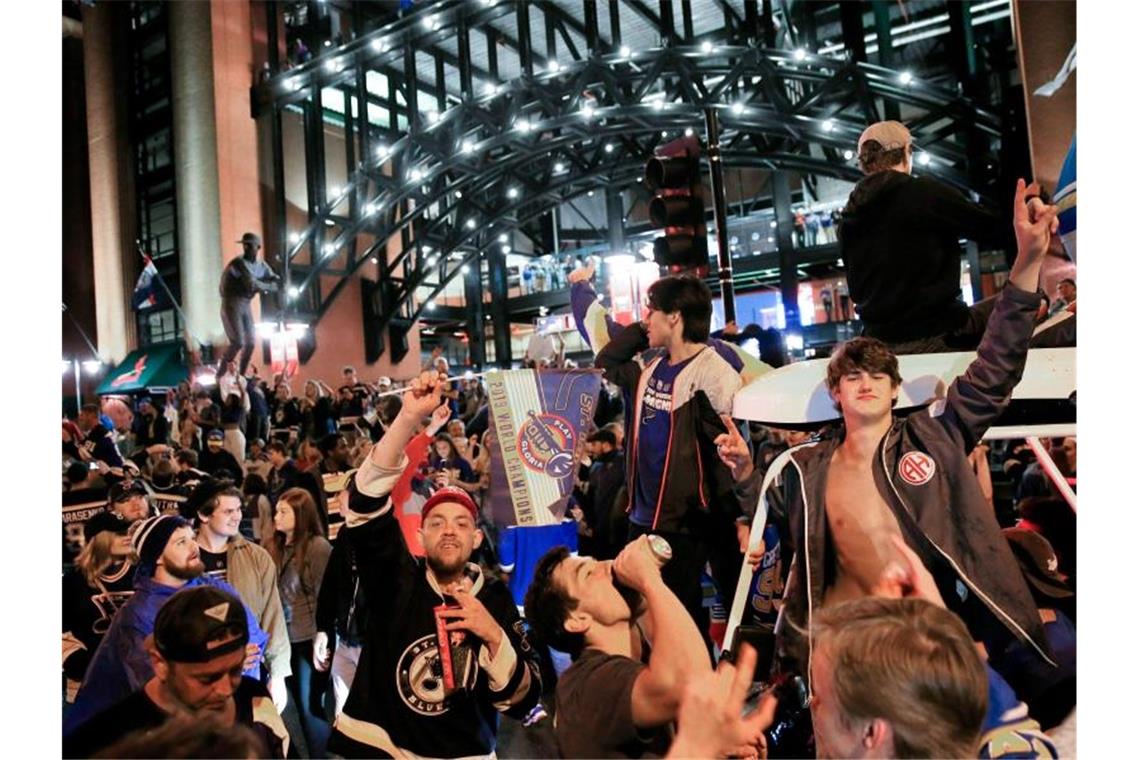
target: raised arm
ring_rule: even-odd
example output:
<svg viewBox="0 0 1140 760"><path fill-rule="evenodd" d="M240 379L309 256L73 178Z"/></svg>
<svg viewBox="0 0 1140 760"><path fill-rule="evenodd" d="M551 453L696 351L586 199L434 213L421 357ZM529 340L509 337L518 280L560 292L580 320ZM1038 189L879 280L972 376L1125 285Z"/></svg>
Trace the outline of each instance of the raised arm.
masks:
<svg viewBox="0 0 1140 760"><path fill-rule="evenodd" d="M644 325L638 321L621 330L598 354L595 361L595 367L603 370L605 378L632 393L636 390L642 367L636 360L637 355L648 347L648 336Z"/></svg>
<svg viewBox="0 0 1140 760"><path fill-rule="evenodd" d="M637 677L631 693L633 722L639 729L662 725L676 718L686 684L695 677L711 670L709 655L696 625L677 597L666 586L644 535L624 548L614 562L613 571L620 580L643 595L654 634L649 664Z"/></svg>
<svg viewBox="0 0 1140 760"><path fill-rule="evenodd" d="M951 382L945 402L932 405L930 412L959 442L964 453L969 454L985 432L1007 407L1010 395L1022 376L1039 300L1036 288L1042 263L1047 251L1051 232L1056 228L1056 206L1046 206L1036 199L1037 184L1026 187L1024 180L1019 179L1014 200L1014 229L1017 238L1018 252L1006 287L1001 293L987 324L976 358L962 375Z"/></svg>

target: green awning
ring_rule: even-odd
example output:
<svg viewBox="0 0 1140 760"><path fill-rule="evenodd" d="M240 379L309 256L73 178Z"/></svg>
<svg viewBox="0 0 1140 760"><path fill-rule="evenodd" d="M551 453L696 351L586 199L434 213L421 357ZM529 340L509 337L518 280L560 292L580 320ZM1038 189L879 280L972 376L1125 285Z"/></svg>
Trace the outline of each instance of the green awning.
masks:
<svg viewBox="0 0 1140 760"><path fill-rule="evenodd" d="M188 369L182 362L180 354L180 345L151 346L134 351L127 356L125 360L108 374L96 391L96 395L133 393L154 387L170 388L177 385L188 378Z"/></svg>

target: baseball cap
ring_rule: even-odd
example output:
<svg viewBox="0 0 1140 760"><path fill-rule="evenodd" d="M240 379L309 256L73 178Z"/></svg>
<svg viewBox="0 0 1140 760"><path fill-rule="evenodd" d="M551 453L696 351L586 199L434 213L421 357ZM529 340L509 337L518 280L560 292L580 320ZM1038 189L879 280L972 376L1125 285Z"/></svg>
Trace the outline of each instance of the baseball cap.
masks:
<svg viewBox="0 0 1140 760"><path fill-rule="evenodd" d="M383 387L390 387L393 383L391 378L387 376L380 376L377 382L378 386Z"/></svg>
<svg viewBox="0 0 1140 760"><path fill-rule="evenodd" d="M866 128L860 136L857 147L861 150L864 143L868 140L873 140L879 143L885 151L904 147L912 142L909 130L900 122L892 120L876 122Z"/></svg>
<svg viewBox="0 0 1140 760"><path fill-rule="evenodd" d="M146 495L146 489L143 483L138 480L123 480L112 485L109 490L108 499L109 503L116 503L125 501L137 495Z"/></svg>
<svg viewBox="0 0 1140 760"><path fill-rule="evenodd" d="M166 660L184 663L202 663L245 647L250 637L245 609L241 601L235 596L210 585L201 585L183 589L175 593L162 605L156 617L153 632L155 646Z"/></svg>
<svg viewBox="0 0 1140 760"><path fill-rule="evenodd" d="M457 503L466 508L471 514L473 520L477 520L478 514L478 508L470 496L462 489L452 486L447 486L437 490L424 504L421 511L421 519L426 520L431 510L442 503Z"/></svg>
<svg viewBox="0 0 1140 760"><path fill-rule="evenodd" d="M102 532L107 531L122 535L127 533L132 523L124 519L115 513L108 511L98 513L85 522L83 527L84 539L89 542L97 535Z"/></svg>
<svg viewBox="0 0 1140 760"><path fill-rule="evenodd" d="M252 232L247 232L243 234L241 239L237 242L242 244L251 243L258 247L260 247L262 243L260 236Z"/></svg>
<svg viewBox="0 0 1140 760"><path fill-rule="evenodd" d="M1071 597L1075 594L1068 586L1064 577L1058 570L1058 559L1048 540L1038 533L1027 529L1014 527L1003 529L1003 533L1020 565L1028 583L1037 591L1047 596L1058 599Z"/></svg>
<svg viewBox="0 0 1140 760"><path fill-rule="evenodd" d="M224 432L221 430L216 428L209 431L207 435L207 440L224 440Z"/></svg>

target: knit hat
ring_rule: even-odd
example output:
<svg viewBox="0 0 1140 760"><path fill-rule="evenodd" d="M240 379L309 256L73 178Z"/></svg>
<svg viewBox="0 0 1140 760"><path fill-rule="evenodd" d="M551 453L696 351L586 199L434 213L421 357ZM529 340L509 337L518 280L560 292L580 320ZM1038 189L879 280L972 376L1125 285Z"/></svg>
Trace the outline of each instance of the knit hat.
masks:
<svg viewBox="0 0 1140 760"><path fill-rule="evenodd" d="M863 131L859 139L857 149L861 150L866 141L873 140L879 143L883 150L890 150L904 147L912 142L909 130L902 123L893 120L881 121L871 125Z"/></svg>
<svg viewBox="0 0 1140 760"><path fill-rule="evenodd" d="M245 647L249 639L249 632L245 609L242 602L235 596L210 585L201 585L182 589L171 596L162 606L156 616L153 632L155 646L166 660L183 663L202 663Z"/></svg>
<svg viewBox="0 0 1140 760"><path fill-rule="evenodd" d="M138 566L140 570L145 568L152 570L157 561L162 555L171 536L175 530L185 527L192 527L190 523L182 517L174 515L162 515L143 520L133 529L131 542L132 548L139 558Z"/></svg>
<svg viewBox="0 0 1140 760"><path fill-rule="evenodd" d="M466 508L471 514L472 520L477 520L478 514L478 508L470 496L462 489L452 486L447 486L439 489L426 501L421 510L421 520L425 522L431 510L442 503L456 503Z"/></svg>

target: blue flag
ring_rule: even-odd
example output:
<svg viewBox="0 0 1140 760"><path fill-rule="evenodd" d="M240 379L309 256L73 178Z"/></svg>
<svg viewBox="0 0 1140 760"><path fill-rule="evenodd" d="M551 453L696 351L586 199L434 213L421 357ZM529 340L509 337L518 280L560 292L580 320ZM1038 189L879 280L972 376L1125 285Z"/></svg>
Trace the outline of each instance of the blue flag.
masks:
<svg viewBox="0 0 1140 760"><path fill-rule="evenodd" d="M601 372L594 370L514 370L491 372L486 376L489 404L489 424L487 438L491 459L489 496L493 521L498 525L536 526L557 524L563 519L575 481L575 473L591 428L601 382Z"/></svg>

